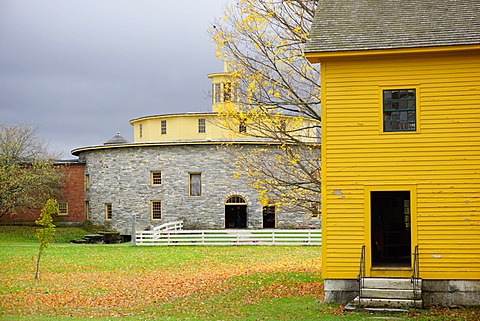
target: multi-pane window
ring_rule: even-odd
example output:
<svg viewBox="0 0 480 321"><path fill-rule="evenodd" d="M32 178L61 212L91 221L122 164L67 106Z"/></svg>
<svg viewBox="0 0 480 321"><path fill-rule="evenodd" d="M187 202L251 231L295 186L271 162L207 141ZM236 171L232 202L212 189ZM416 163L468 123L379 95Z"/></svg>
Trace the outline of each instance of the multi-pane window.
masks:
<svg viewBox="0 0 480 321"><path fill-rule="evenodd" d="M142 138L143 136L143 124L139 124L139 137Z"/></svg>
<svg viewBox="0 0 480 321"><path fill-rule="evenodd" d="M112 205L111 203L107 203L106 202L105 207L106 220L111 220L113 216Z"/></svg>
<svg viewBox="0 0 480 321"><path fill-rule="evenodd" d="M391 132L414 131L416 130L416 89L396 89L394 90L383 90L383 132Z"/></svg>
<svg viewBox="0 0 480 321"><path fill-rule="evenodd" d="M198 133L205 133L206 131L206 120L204 118L200 118L199 120L198 118Z"/></svg>
<svg viewBox="0 0 480 321"><path fill-rule="evenodd" d="M63 216L67 216L68 214L68 202L64 201L57 201L58 207L58 211L59 209L58 215Z"/></svg>
<svg viewBox="0 0 480 321"><path fill-rule="evenodd" d="M152 171L151 174L151 185L161 185L162 181L162 176L161 171Z"/></svg>
<svg viewBox="0 0 480 321"><path fill-rule="evenodd" d="M223 101L226 102L231 102L232 100L232 84L229 82L225 82L223 86L224 87L223 94Z"/></svg>
<svg viewBox="0 0 480 321"><path fill-rule="evenodd" d="M161 134L163 135L167 134L167 121L165 120L161 120Z"/></svg>
<svg viewBox="0 0 480 321"><path fill-rule="evenodd" d="M245 199L240 196L232 196L224 203L227 204L231 204L229 205L235 204L233 205L240 204L247 204L245 200Z"/></svg>
<svg viewBox="0 0 480 321"><path fill-rule="evenodd" d="M221 84L219 83L215 83L217 84L213 84L213 103L220 103L221 101Z"/></svg>
<svg viewBox="0 0 480 321"><path fill-rule="evenodd" d="M317 202L311 202L310 205L311 212L311 216L314 217L320 218L321 212L320 204Z"/></svg>
<svg viewBox="0 0 480 321"><path fill-rule="evenodd" d="M236 88L237 87L233 86L231 82L226 82L224 83L216 83L212 85L212 89L213 93L212 96L213 103L229 102L233 102L235 95L236 97L236 92L234 92Z"/></svg>
<svg viewBox="0 0 480 321"><path fill-rule="evenodd" d="M405 200L404 201L404 222L406 230L410 230L411 223L410 222L410 201L411 200L407 199Z"/></svg>
<svg viewBox="0 0 480 321"><path fill-rule="evenodd" d="M162 205L161 201L155 200L153 201L151 201L151 216L152 220L160 220L162 217Z"/></svg>
<svg viewBox="0 0 480 321"><path fill-rule="evenodd" d="M240 121L239 126L239 132L242 133L246 133L247 129L246 123L245 120L241 120L243 121Z"/></svg>
<svg viewBox="0 0 480 321"><path fill-rule="evenodd" d="M201 173L190 173L189 176L189 195L192 196L201 196Z"/></svg>

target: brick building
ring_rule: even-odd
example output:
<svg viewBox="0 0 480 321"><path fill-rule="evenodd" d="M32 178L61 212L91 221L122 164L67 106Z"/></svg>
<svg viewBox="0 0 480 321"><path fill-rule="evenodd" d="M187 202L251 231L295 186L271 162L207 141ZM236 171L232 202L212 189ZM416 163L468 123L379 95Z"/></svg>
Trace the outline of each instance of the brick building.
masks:
<svg viewBox="0 0 480 321"><path fill-rule="evenodd" d="M54 217L54 222L57 224L73 225L85 223L84 189L84 171L85 165L77 160L70 160L66 161L62 160L55 163L55 164L64 175L64 182L62 190L62 194L58 201L60 210L60 214ZM0 224L32 224L35 220L39 218L41 209L32 209L30 210L20 211L12 215L8 214L0 218Z"/></svg>

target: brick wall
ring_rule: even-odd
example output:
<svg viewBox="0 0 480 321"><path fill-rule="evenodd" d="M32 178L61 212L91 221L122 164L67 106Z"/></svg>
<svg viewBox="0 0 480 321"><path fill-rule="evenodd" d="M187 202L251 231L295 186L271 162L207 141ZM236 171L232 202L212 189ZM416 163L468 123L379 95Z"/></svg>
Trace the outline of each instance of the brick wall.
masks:
<svg viewBox="0 0 480 321"><path fill-rule="evenodd" d="M58 200L68 202L68 216L58 216L54 217L54 222L77 223L84 223L85 219L84 196L84 171L85 165L81 163L73 162L55 164L63 174L65 179L61 198ZM34 209L30 210L20 211L13 215L8 214L0 218L0 223L34 223L35 220L39 218L41 209Z"/></svg>
<svg viewBox="0 0 480 321"><path fill-rule="evenodd" d="M60 165L61 170L64 174L65 184L63 188L63 198L59 200L68 202L68 216L59 216L54 219L57 222L82 223L85 221L84 182L84 171L85 165L77 162L76 164Z"/></svg>

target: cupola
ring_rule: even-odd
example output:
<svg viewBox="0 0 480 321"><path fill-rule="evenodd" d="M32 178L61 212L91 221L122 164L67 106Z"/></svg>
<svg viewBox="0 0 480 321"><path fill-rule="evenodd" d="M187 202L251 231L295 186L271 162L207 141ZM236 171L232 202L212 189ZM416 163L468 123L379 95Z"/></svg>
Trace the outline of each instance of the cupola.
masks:
<svg viewBox="0 0 480 321"><path fill-rule="evenodd" d="M224 63L224 71L220 73L215 73L207 75L212 81L212 111L217 113L222 104L227 103L235 103L237 100L237 93L235 83L235 78L233 73L229 71L226 63Z"/></svg>
<svg viewBox="0 0 480 321"><path fill-rule="evenodd" d="M104 145L117 145L129 143L120 133L117 133L116 135L106 142L105 141Z"/></svg>

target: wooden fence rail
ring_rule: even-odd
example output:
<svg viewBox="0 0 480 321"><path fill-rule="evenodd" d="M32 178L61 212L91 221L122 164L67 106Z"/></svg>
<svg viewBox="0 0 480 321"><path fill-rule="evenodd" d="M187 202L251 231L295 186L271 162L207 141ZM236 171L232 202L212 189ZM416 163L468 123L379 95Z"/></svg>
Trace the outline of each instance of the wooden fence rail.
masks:
<svg viewBox="0 0 480 321"><path fill-rule="evenodd" d="M136 232L136 245L141 246L160 246L201 245L298 245L322 245L322 233L320 229L310 229L308 230L184 230L140 231Z"/></svg>

